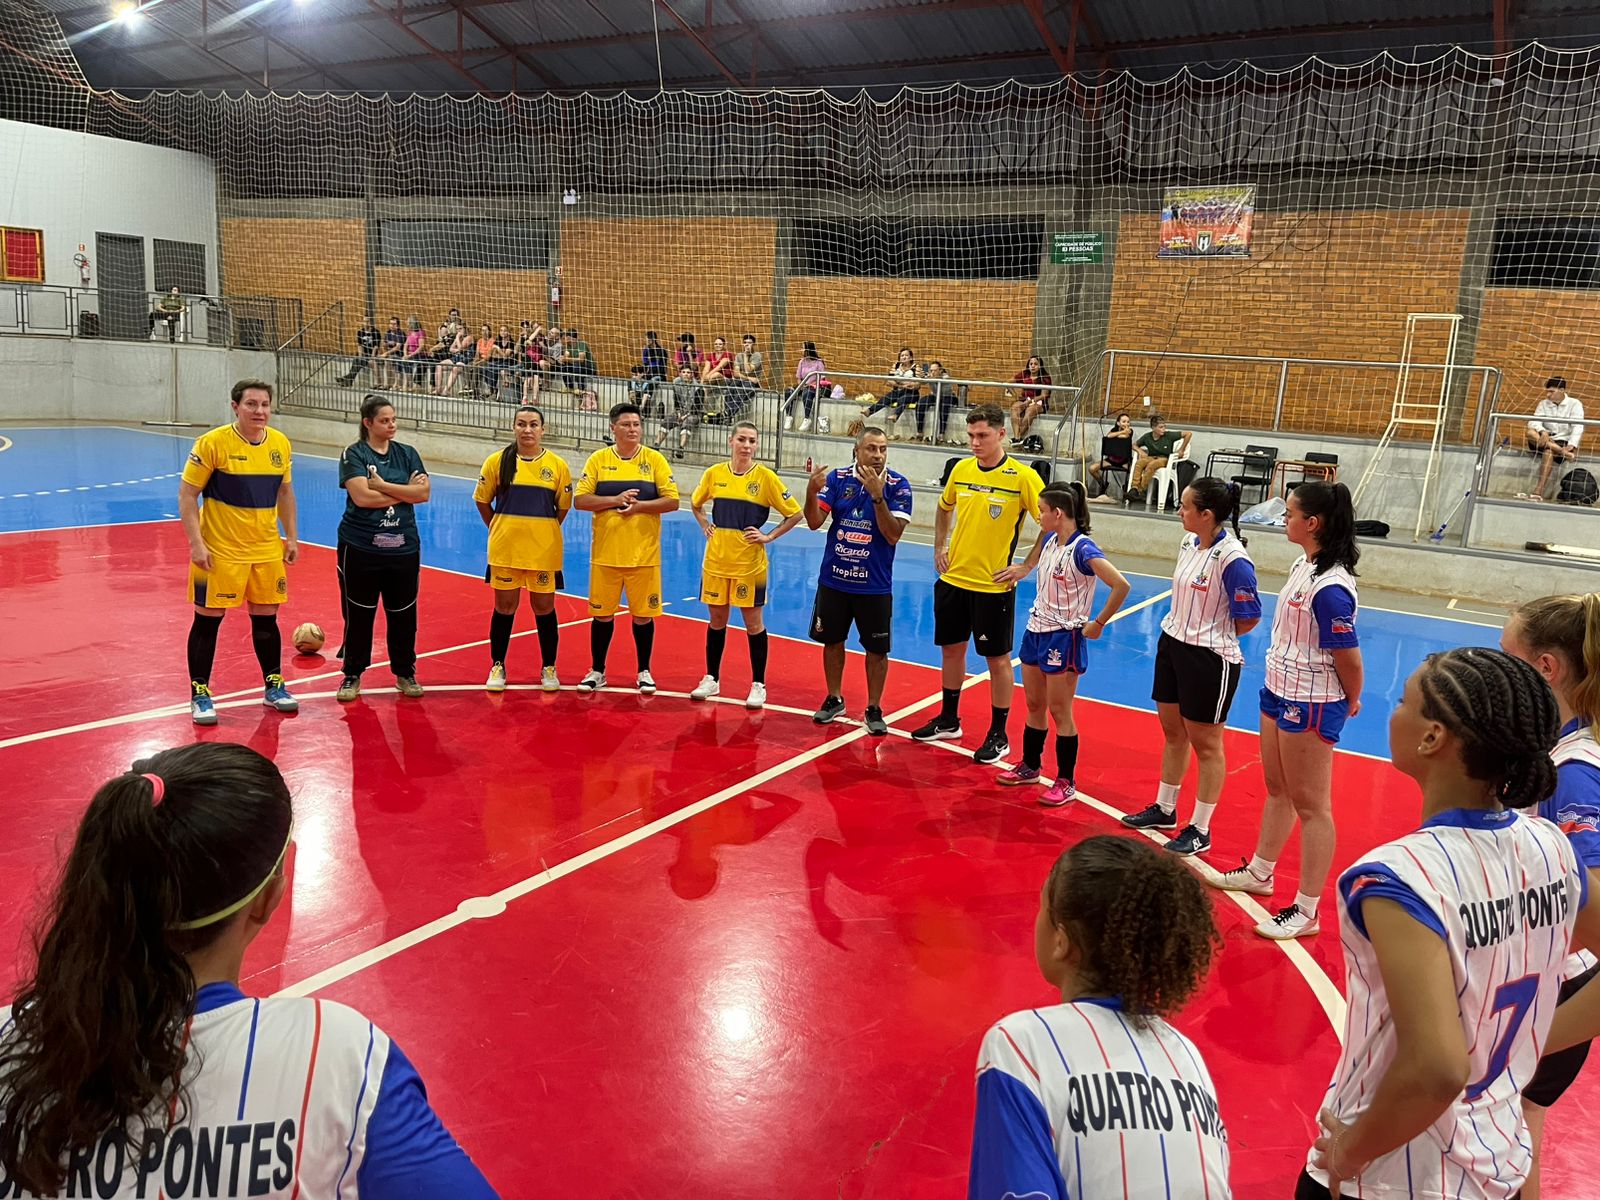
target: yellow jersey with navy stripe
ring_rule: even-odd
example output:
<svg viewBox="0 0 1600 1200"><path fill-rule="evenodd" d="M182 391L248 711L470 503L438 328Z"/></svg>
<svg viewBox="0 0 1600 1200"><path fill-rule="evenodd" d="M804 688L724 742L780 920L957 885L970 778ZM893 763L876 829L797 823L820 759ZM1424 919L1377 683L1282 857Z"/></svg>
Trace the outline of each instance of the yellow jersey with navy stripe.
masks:
<svg viewBox="0 0 1600 1200"><path fill-rule="evenodd" d="M636 488L639 501L680 498L668 460L657 450L641 445L631 458L623 459L611 445L591 454L576 485L575 495L615 496ZM619 510L612 509L593 512L593 542L590 559L592 565L628 568L659 565L661 558L660 541L661 513L623 515Z"/></svg>
<svg viewBox="0 0 1600 1200"><path fill-rule="evenodd" d="M938 504L942 510L955 513L955 526L948 545L949 569L940 576L945 582L974 592L997 593L1009 591L1007 584L994 582L993 575L1011 564L1020 535L1024 514L1039 520L1039 497L1044 485L1034 470L1008 455L992 468L984 468L975 457L964 458L953 468Z"/></svg>
<svg viewBox="0 0 1600 1200"><path fill-rule="evenodd" d="M200 520L202 540L214 557L241 563L276 562L283 557L283 547L279 533L277 504L280 487L291 479L291 445L284 433L269 427L259 445L251 443L231 424L208 431L195 441L182 474L182 481L201 490Z"/></svg>
<svg viewBox="0 0 1600 1200"><path fill-rule="evenodd" d="M502 451L498 451L485 460L474 493L475 501L493 506L496 510L489 527L488 560L490 565L515 569L556 572L562 570L563 546L561 520L572 504L572 481L566 461L545 449L533 459L517 457L515 471L503 501L499 499Z"/></svg>
<svg viewBox="0 0 1600 1200"><path fill-rule="evenodd" d="M801 511L802 507L776 473L764 465L755 464L742 475L735 473L730 462L721 462L706 470L692 496L691 504L698 512L709 499L712 505L711 522L714 528L706 549L703 571L706 576L737 578L764 575L767 565L766 546L746 542L744 532L748 527L761 528L768 520L774 507L785 518Z"/></svg>

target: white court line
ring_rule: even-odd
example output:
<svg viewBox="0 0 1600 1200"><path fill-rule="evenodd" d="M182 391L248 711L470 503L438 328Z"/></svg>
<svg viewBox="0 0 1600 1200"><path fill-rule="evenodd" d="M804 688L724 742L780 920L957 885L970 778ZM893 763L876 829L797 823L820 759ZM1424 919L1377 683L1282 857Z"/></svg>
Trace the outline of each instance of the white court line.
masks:
<svg viewBox="0 0 1600 1200"><path fill-rule="evenodd" d="M14 446L12 440L4 436L0 436L0 453L9 450Z"/></svg>

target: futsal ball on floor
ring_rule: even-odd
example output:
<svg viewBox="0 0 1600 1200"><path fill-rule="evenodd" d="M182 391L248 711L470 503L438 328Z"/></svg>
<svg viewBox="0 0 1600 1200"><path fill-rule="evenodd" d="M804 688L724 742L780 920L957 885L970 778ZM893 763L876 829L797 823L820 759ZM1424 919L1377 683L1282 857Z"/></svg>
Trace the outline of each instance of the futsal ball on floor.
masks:
<svg viewBox="0 0 1600 1200"><path fill-rule="evenodd" d="M324 646L326 638L323 629L315 623L305 622L294 629L292 636L292 641L295 648L300 654L311 654L317 652Z"/></svg>

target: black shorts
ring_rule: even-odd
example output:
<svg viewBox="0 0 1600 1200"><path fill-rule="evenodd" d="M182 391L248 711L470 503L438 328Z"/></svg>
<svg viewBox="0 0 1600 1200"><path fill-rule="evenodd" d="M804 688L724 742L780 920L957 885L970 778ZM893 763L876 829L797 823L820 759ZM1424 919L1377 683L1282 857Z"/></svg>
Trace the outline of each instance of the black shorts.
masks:
<svg viewBox="0 0 1600 1200"><path fill-rule="evenodd" d="M1535 1072L1522 1093L1524 1099L1545 1108L1552 1106L1572 1084L1586 1061L1592 1043L1584 1042L1540 1059ZM1580 975L1562 983L1558 997L1558 1006L1600 973L1600 966L1595 966Z"/></svg>
<svg viewBox="0 0 1600 1200"><path fill-rule="evenodd" d="M1151 698L1158 703L1176 703L1182 716L1197 723L1219 725L1225 722L1241 676L1242 666L1228 662L1213 650L1184 643L1163 632L1159 638Z"/></svg>
<svg viewBox="0 0 1600 1200"><path fill-rule="evenodd" d="M891 594L860 594L832 588L819 583L815 598L810 630L811 639L824 645L834 645L844 643L854 622L861 649L870 653L886 655L890 652L893 598Z"/></svg>
<svg viewBox="0 0 1600 1200"><path fill-rule="evenodd" d="M1010 657L1014 643L1015 589L992 593L972 591L940 580L936 581L934 594L935 644L941 646L964 643L970 637L977 652L987 658Z"/></svg>

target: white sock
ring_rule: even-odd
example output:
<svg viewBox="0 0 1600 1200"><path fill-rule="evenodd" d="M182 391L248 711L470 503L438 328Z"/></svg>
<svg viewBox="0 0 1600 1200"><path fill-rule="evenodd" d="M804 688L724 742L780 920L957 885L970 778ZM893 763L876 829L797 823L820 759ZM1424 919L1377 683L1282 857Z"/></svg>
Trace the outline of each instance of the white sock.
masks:
<svg viewBox="0 0 1600 1200"><path fill-rule="evenodd" d="M1165 813L1170 814L1175 812L1181 784L1169 784L1161 781L1158 786L1158 791L1156 803Z"/></svg>
<svg viewBox="0 0 1600 1200"><path fill-rule="evenodd" d="M1273 879L1275 870L1275 860L1267 860L1258 855L1254 855L1248 865L1249 871L1261 881L1269 881Z"/></svg>
<svg viewBox="0 0 1600 1200"><path fill-rule="evenodd" d="M1207 804L1196 801L1194 812L1190 823L1202 832L1208 832L1210 820L1216 808L1216 803Z"/></svg>
<svg viewBox="0 0 1600 1200"><path fill-rule="evenodd" d="M1295 896L1294 903L1307 918L1316 918L1320 897L1310 896L1298 891Z"/></svg>

